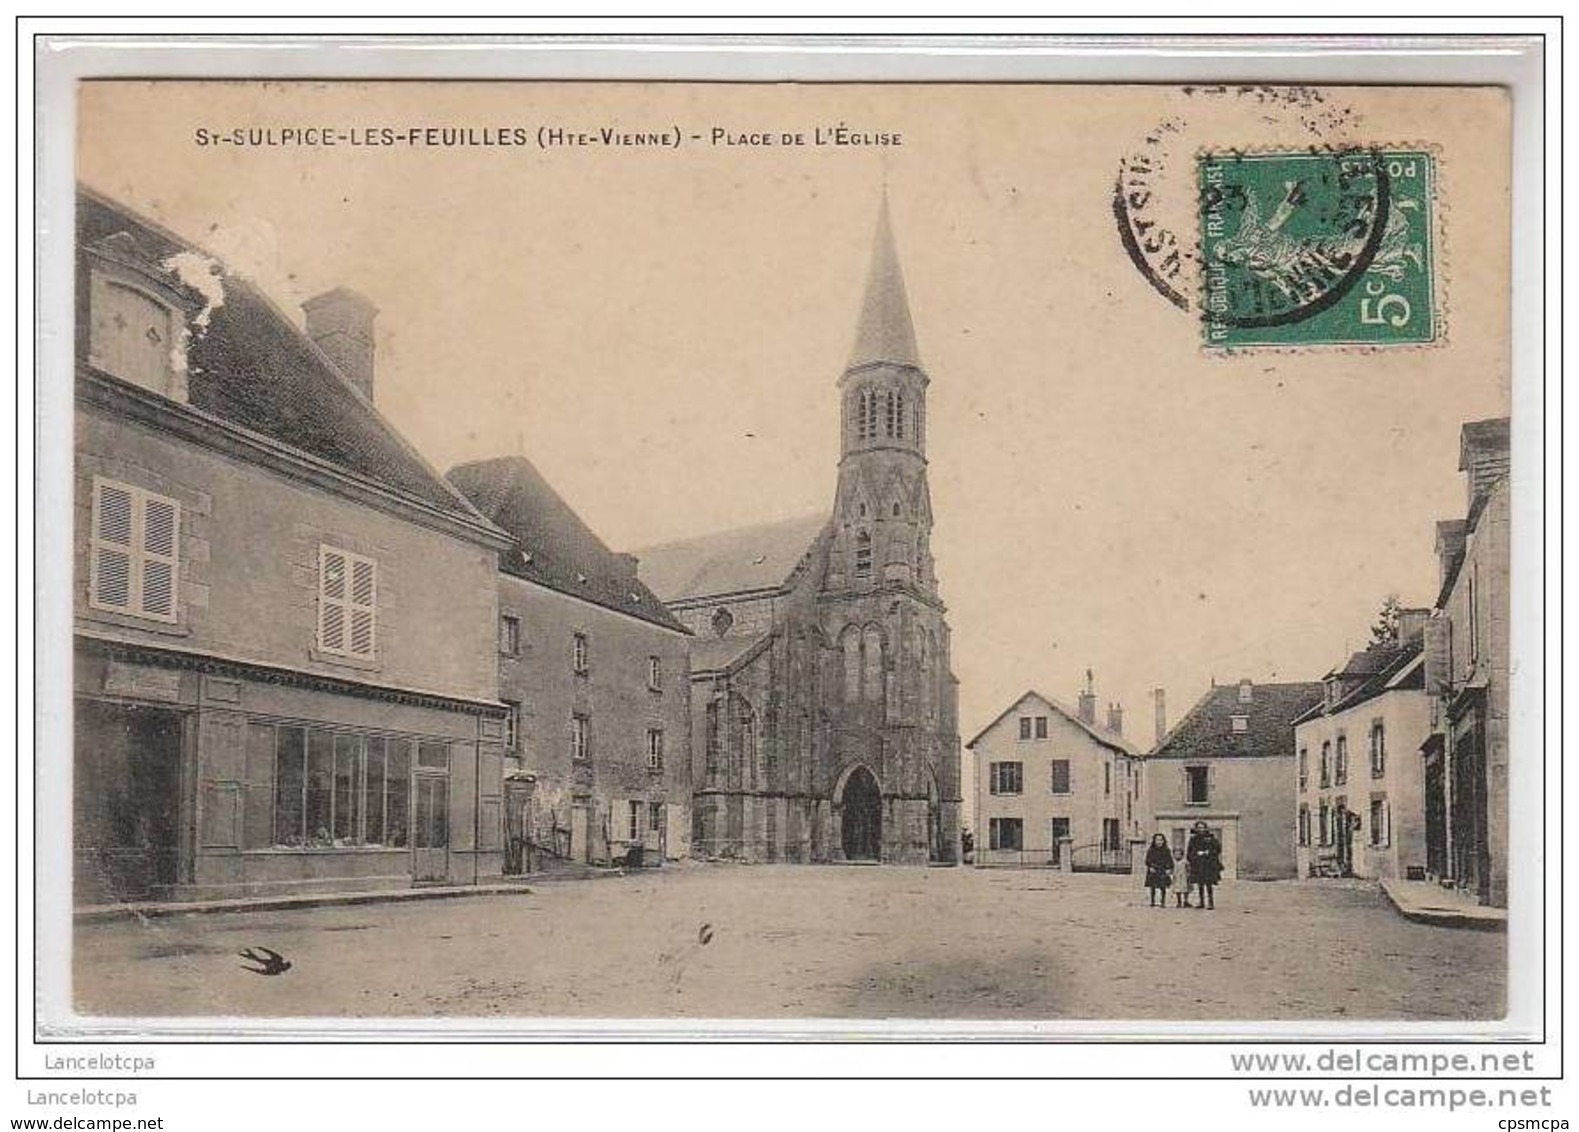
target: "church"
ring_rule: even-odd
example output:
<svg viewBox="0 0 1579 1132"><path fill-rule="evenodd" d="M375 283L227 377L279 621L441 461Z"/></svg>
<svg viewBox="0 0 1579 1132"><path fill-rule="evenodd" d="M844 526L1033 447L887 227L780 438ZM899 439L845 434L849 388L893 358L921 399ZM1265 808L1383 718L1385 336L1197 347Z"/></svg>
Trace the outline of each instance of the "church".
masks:
<svg viewBox="0 0 1579 1132"><path fill-rule="evenodd" d="M951 671L949 632L931 551L932 514L926 458L928 376L921 363L885 198L880 215L853 351L837 384L841 443L837 485L830 514L732 530L637 551L641 578L694 634L691 662L693 856L770 862L874 862L915 865L958 861L960 770L956 679Z"/></svg>

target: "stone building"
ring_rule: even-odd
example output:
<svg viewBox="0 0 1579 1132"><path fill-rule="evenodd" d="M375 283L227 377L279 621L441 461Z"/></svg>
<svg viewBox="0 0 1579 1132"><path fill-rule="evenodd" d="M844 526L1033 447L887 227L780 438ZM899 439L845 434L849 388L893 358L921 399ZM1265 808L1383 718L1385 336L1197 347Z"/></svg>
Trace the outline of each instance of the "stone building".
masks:
<svg viewBox="0 0 1579 1132"><path fill-rule="evenodd" d="M1459 887L1486 905L1508 905L1508 838L1510 535L1509 420L1504 418L1466 423L1462 428L1459 470L1466 473L1467 517L1436 524L1441 588L1424 636L1424 680L1431 703L1431 729L1424 746L1426 856L1430 875Z"/></svg>
<svg viewBox="0 0 1579 1132"><path fill-rule="evenodd" d="M1422 633L1429 610L1402 610L1394 637L1357 652L1323 679L1323 699L1294 723L1297 870L1299 876L1354 876L1368 878L1403 878L1425 866L1423 774L1418 752L1429 725L1423 674Z"/></svg>
<svg viewBox="0 0 1579 1132"><path fill-rule="evenodd" d="M1144 760L1147 781L1144 789L1152 810L1148 833L1163 832L1175 848L1183 849L1194 822L1204 820L1220 840L1225 878L1281 879L1295 876L1295 798L1293 722L1323 698L1321 683L1254 683L1246 678L1235 685L1213 685Z"/></svg>
<svg viewBox="0 0 1579 1132"><path fill-rule="evenodd" d="M1029 690L965 745L973 754L976 822L974 856L975 865L1051 865L1073 869L1126 871L1129 866L1130 842L1140 834L1144 809L1140 752L1122 735L1123 709L1111 703L1104 726L1097 723L1096 695L1088 683L1073 711L1050 697Z"/></svg>
<svg viewBox="0 0 1579 1132"><path fill-rule="evenodd" d="M498 694L506 706L506 870L513 873L548 867L554 859L601 864L626 859L632 847L640 847L649 862L686 855L690 836L690 728L689 633L638 578L635 558L610 551L526 458L511 457L470 463L451 470L449 478L482 514L510 534L515 544L498 556Z"/></svg>
<svg viewBox="0 0 1579 1132"><path fill-rule="evenodd" d="M932 514L926 462L926 373L920 360L885 201L879 223L852 355L837 385L841 419L839 475L831 514L678 542L638 552L641 576L692 632L693 853L755 860L924 862L957 860L960 791L956 680L949 669L950 641L930 546Z"/></svg>
<svg viewBox="0 0 1579 1132"><path fill-rule="evenodd" d="M80 905L120 899L170 899L479 881L502 872L502 707L497 698L495 562L511 540L482 517L395 432L374 407L373 307L345 290L308 305L305 335L260 292L192 245L86 189L78 198L75 399L74 651L75 655L74 898Z"/></svg>

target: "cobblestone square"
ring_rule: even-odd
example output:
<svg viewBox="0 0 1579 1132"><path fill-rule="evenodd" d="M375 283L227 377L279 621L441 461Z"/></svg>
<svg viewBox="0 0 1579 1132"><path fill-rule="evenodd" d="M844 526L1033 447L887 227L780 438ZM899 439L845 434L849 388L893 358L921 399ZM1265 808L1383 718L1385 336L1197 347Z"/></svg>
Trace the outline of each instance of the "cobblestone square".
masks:
<svg viewBox="0 0 1579 1132"><path fill-rule="evenodd" d="M1505 1010L1506 936L1403 920L1371 884L1230 882L1221 887L1216 911L1148 908L1146 893L1127 877L1016 870L700 865L686 864L618 878L541 884L520 895L295 910L185 915L77 926L74 1001L87 1014L157 1016L285 1016L972 1019L1033 1021L1043 1019L1489 1019ZM274 978L243 971L240 950L262 946L281 953L292 967Z"/></svg>

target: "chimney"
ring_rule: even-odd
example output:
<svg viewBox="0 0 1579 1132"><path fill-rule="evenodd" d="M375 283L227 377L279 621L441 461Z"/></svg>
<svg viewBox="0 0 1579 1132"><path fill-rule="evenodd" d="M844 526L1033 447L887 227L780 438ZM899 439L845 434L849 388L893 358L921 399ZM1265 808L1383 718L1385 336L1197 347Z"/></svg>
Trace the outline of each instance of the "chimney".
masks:
<svg viewBox="0 0 1579 1132"><path fill-rule="evenodd" d="M1078 716L1081 722L1094 726L1096 721L1096 698L1094 692L1094 679L1092 671L1088 668L1086 672L1086 683L1085 688L1078 696Z"/></svg>
<svg viewBox="0 0 1579 1132"><path fill-rule="evenodd" d="M1107 730L1116 735L1122 735L1123 729L1123 710L1121 704L1117 702L1108 704L1107 715Z"/></svg>
<svg viewBox="0 0 1579 1132"><path fill-rule="evenodd" d="M1449 578L1455 571L1463 553L1465 542L1465 522L1461 520L1446 520L1437 522L1436 531L1435 551L1439 560L1439 586L1444 586Z"/></svg>
<svg viewBox="0 0 1579 1132"><path fill-rule="evenodd" d="M1468 512L1472 519L1496 483L1508 474L1510 451L1509 418L1495 418L1467 423L1462 426L1459 470L1467 473Z"/></svg>
<svg viewBox="0 0 1579 1132"><path fill-rule="evenodd" d="M1154 711L1155 744L1160 746L1167 734L1166 708L1165 701L1165 690L1160 687L1153 689Z"/></svg>
<svg viewBox="0 0 1579 1132"><path fill-rule="evenodd" d="M329 359L344 378L370 401L374 399L374 321L378 313L371 301L342 286L309 299L301 305L306 317L306 334Z"/></svg>
<svg viewBox="0 0 1579 1132"><path fill-rule="evenodd" d="M1438 696L1447 695L1451 689L1451 620L1444 615L1426 618L1423 627L1424 683L1427 695Z"/></svg>
<svg viewBox="0 0 1579 1132"><path fill-rule="evenodd" d="M1430 617L1431 611L1425 608L1408 608L1399 610L1396 632L1396 639L1399 644L1406 644L1423 634L1425 624Z"/></svg>

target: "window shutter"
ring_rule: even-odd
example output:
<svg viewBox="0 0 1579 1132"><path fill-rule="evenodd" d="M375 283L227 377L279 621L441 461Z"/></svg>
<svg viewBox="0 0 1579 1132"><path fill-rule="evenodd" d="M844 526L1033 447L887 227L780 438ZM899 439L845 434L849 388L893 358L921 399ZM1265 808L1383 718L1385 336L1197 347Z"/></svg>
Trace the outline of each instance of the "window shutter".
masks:
<svg viewBox="0 0 1579 1132"><path fill-rule="evenodd" d="M344 555L327 547L322 547L320 557L320 645L325 651L343 652L345 648L345 607L347 562Z"/></svg>
<svg viewBox="0 0 1579 1132"><path fill-rule="evenodd" d="M374 652L374 622L376 602L376 573L374 563L363 558L352 562L351 577L351 598L349 651L357 657L372 657Z"/></svg>
<svg viewBox="0 0 1579 1132"><path fill-rule="evenodd" d="M126 609L131 607L133 496L128 490L108 484L100 484L97 491L93 555L91 563L93 596L96 603L105 607Z"/></svg>
<svg viewBox="0 0 1579 1132"><path fill-rule="evenodd" d="M176 609L177 552L178 543L179 509L173 501L149 497L144 502L143 540L144 561L141 610L146 615L163 619L173 619Z"/></svg>

